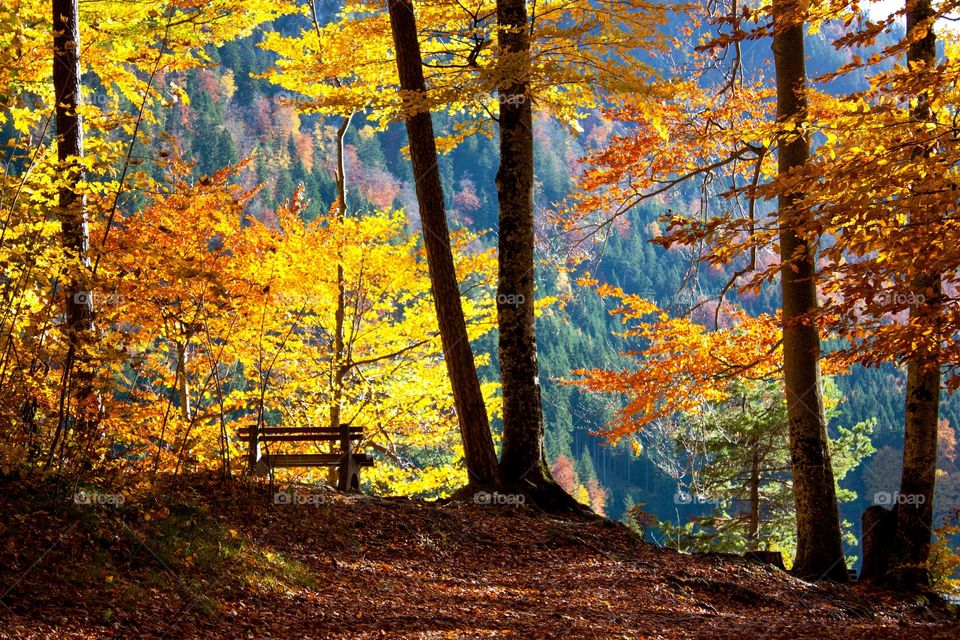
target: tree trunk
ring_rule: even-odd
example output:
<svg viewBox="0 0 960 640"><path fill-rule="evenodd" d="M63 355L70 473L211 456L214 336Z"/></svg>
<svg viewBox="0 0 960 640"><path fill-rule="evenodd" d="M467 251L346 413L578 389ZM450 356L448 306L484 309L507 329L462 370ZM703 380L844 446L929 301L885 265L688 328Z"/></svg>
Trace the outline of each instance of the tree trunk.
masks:
<svg viewBox="0 0 960 640"><path fill-rule="evenodd" d="M500 100L500 165L496 179L499 205L499 271L497 303L499 332L499 353L502 381L504 430L501 469L506 479L513 482L529 481L535 484L548 474L543 448L544 425L542 417L536 348L534 306L534 233L532 108L528 88L529 49L525 0L497 0L497 10L501 84L498 88Z"/></svg>
<svg viewBox="0 0 960 640"><path fill-rule="evenodd" d="M936 475L937 449L937 432L939 413L940 371L936 363L928 363L920 356L909 360L907 377L903 468L897 505L896 540L893 567L895 585L907 589L921 589L929 587L927 567L933 524L933 505Z"/></svg>
<svg viewBox="0 0 960 640"><path fill-rule="evenodd" d="M188 356L187 349L189 337L186 337L183 342L177 341L176 345L178 360L177 376L179 400L179 407L182 419L186 422L192 421L192 409L190 399L190 390L187 375Z"/></svg>
<svg viewBox="0 0 960 640"><path fill-rule="evenodd" d="M921 589L930 587L927 567L933 522L933 507L936 473L940 385L940 370L935 352L936 345L918 350L908 361L905 406L905 424L903 464L899 498L896 504L896 534L891 576L895 585L907 589ZM930 0L907 0L907 37L912 36L919 29L926 29L925 36L910 45L907 56L908 65L928 69L935 64L936 38L931 24L926 24L934 14ZM925 273L913 282L916 292L924 296L924 301L911 307L910 315L931 317L941 292L941 279L938 273ZM911 116L918 122L929 121L933 116L927 95L921 94ZM922 220L911 219L911 223L930 223L921 212ZM925 149L916 155L926 155Z"/></svg>
<svg viewBox="0 0 960 640"><path fill-rule="evenodd" d="M343 383L348 365L345 358L345 330L346 296L342 254L338 251L337 276L337 304L335 312L334 338L333 343L334 352L331 387L330 428L340 429L343 397ZM337 166L336 170L337 210L338 221L342 224L346 217L346 186L344 140L353 115L344 118L337 132ZM340 445L345 451L349 446L349 439Z"/></svg>
<svg viewBox="0 0 960 640"><path fill-rule="evenodd" d="M834 479L829 452L821 386L819 333L811 318L818 306L815 284L815 242L797 232L803 227L804 215L796 210L799 194L785 193L779 196L779 209L783 330L784 371L797 523L797 553L793 569L800 576L817 579L829 578L843 583L848 580L842 545ZM807 109L803 23L796 0L773 0L774 28L773 47L776 72L778 122L795 124L796 130L781 132L778 142L778 171L782 175L802 167L809 157L809 142L800 129L807 116Z"/></svg>
<svg viewBox="0 0 960 640"><path fill-rule="evenodd" d="M463 443L469 483L477 485L493 485L499 482L497 459L471 346L468 338L449 236L443 193L437 166L437 154L431 115L427 108L407 113L406 123L432 291L446 364L452 388ZM408 0L390 0L389 10L401 88L410 94L410 105L427 94L412 2Z"/></svg>
<svg viewBox="0 0 960 640"><path fill-rule="evenodd" d="M753 449L753 453L751 461L750 482L750 507L748 541L749 549L755 551L759 549L760 539L760 464L758 446L756 439L751 439L750 445Z"/></svg>
<svg viewBox="0 0 960 640"><path fill-rule="evenodd" d="M81 77L79 57L79 24L77 0L52 0L53 31L53 77L56 109L57 151L62 173L68 178L59 190L58 215L61 227L62 241L71 263L67 268L63 288L66 298L66 331L68 339L68 353L65 366L76 373L66 378L65 384L71 384L77 403L78 431L86 431L93 422L89 417L96 412L97 404L88 363L88 346L93 340L93 298L89 288L90 280L89 235L86 212L85 196L76 189L84 174L77 160L83 156L83 140L82 121L77 111L81 97Z"/></svg>
<svg viewBox="0 0 960 640"><path fill-rule="evenodd" d="M525 0L497 0L496 8L499 52L498 69L500 164L496 179L499 207L499 272L497 298L499 337L499 354L503 401L503 445L501 459L501 471L505 481L530 494L541 508L551 511L584 511L553 479L544 452L544 428L538 372L534 302L534 161L532 107L529 84L531 61L530 41Z"/></svg>
<svg viewBox="0 0 960 640"><path fill-rule="evenodd" d="M890 557L893 550L896 521L896 513L880 505L873 505L863 512L861 519L861 547L863 558L859 580L860 582L877 581L885 581L889 567Z"/></svg>

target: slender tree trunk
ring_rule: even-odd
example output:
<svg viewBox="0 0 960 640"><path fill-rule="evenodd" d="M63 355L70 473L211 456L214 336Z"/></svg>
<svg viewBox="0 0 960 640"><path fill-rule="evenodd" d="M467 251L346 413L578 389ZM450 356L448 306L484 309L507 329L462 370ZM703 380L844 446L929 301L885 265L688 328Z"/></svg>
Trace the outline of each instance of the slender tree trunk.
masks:
<svg viewBox="0 0 960 640"><path fill-rule="evenodd" d="M940 385L940 371L933 345L913 355L907 365L907 377L903 463L899 500L896 505L896 534L893 559L893 582L901 588L920 589L929 587L927 567L933 522L933 507L936 472ZM926 29L925 35L911 45L908 51L908 65L928 69L935 65L936 37L929 20L934 14L931 0L907 0L907 37L914 35L918 29ZM935 315L941 290L941 279L938 273L925 273L916 278L913 284L917 293L924 295L924 302L910 308L910 318ZM928 121L933 117L927 94L919 95L912 116L918 122ZM911 222L925 223L929 221L911 219ZM917 154L923 156L928 150L924 149Z"/></svg>
<svg viewBox="0 0 960 640"><path fill-rule="evenodd" d="M25 432L27 433L29 438L28 442L27 463L33 463L38 460L41 452L40 439L40 430L37 421L38 402L35 397L31 397L21 405L21 418L23 422Z"/></svg>
<svg viewBox="0 0 960 640"><path fill-rule="evenodd" d="M192 415L192 409L190 401L190 390L187 375L187 342L189 338L185 338L184 342L177 342L176 346L178 358L178 367L177 372L179 387L179 407L183 420L189 422Z"/></svg>
<svg viewBox="0 0 960 640"><path fill-rule="evenodd" d="M345 329L346 297L342 254L338 250L337 277L337 306L335 312L334 343L334 357L331 386L330 428L340 429L343 392L343 382L347 363L345 361ZM346 217L346 188L344 140L353 115L344 118L337 132L337 167L336 171L337 213L338 221L342 224Z"/></svg>
<svg viewBox="0 0 960 640"><path fill-rule="evenodd" d="M94 329L92 294L89 290L90 265L89 252L89 233L86 214L85 196L77 190L77 185L84 175L77 159L83 157L83 137L82 122L77 110L81 100L78 0L52 0L53 26L53 77L56 109L57 151L62 173L67 178L59 190L58 215L61 226L62 242L70 260L78 262L67 266L63 290L66 296L66 329L68 340L67 370L75 372L64 382L73 388L77 402L76 410L81 419L78 425L78 430L87 430L92 421L85 418L93 414L97 408L91 373L88 369L88 345L92 342Z"/></svg>
<svg viewBox="0 0 960 640"><path fill-rule="evenodd" d="M499 271L497 304L499 333L499 354L503 400L503 445L501 459L501 471L505 481L531 494L541 507L553 511L579 511L581 507L553 480L544 452L544 427L538 371L534 302L535 273L534 268L534 157L532 113L530 90L531 48L525 0L496 0L499 51L498 70L500 165L496 178L499 206Z"/></svg>
<svg viewBox="0 0 960 640"><path fill-rule="evenodd" d="M760 464L758 446L755 440L751 444L753 448L753 453L751 461L750 484L750 509L748 541L750 550L755 551L759 549L760 539L759 531L760 517Z"/></svg>
<svg viewBox="0 0 960 640"><path fill-rule="evenodd" d="M345 335L346 301L345 281L342 254L338 249L337 278L337 306L335 312L333 377L332 382L332 400L330 410L330 427L340 430L340 452L349 458L352 452L348 426L342 424L342 411L344 388L344 381L348 367ZM352 119L352 114L344 118L337 132L337 162L336 177L338 222L342 225L347 216L345 158L344 147L346 134ZM337 468L335 477L331 468L330 480L336 480L336 486L342 491L351 490L351 464L341 463Z"/></svg>
<svg viewBox="0 0 960 640"><path fill-rule="evenodd" d="M783 193L779 199L781 269L784 370L797 523L797 553L793 570L800 576L817 579L827 578L843 582L848 580L842 545L834 479L829 452L821 385L819 333L810 316L818 307L815 283L815 241L801 235L804 218L796 209L799 193ZM778 141L778 170L783 175L804 166L809 156L809 141L800 129L807 116L806 81L803 24L796 0L773 0L775 30L773 48L776 71L778 122L795 124L796 130L782 132Z"/></svg>
<svg viewBox="0 0 960 640"><path fill-rule="evenodd" d="M426 108L407 114L406 123L432 291L445 359L454 397L470 484L491 485L499 483L497 461L484 401L467 333L448 230L443 193L437 166L437 154L431 115ZM413 6L411 0L389 0L389 10L401 87L410 97L409 103L414 105L426 92Z"/></svg>

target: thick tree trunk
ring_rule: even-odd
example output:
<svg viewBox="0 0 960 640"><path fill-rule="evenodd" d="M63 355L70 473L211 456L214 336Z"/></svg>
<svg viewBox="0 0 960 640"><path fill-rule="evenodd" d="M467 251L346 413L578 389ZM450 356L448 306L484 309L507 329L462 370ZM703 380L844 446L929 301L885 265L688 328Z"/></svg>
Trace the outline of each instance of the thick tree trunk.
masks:
<svg viewBox="0 0 960 640"><path fill-rule="evenodd" d="M449 236L443 193L437 166L437 154L431 115L427 109L420 109L405 117L432 290L446 363L459 422L470 484L495 486L499 481L496 453L465 322ZM418 97L425 95L426 88L412 2L408 0L389 0L389 10L401 87L410 94L410 104L416 104Z"/></svg>
<svg viewBox="0 0 960 640"><path fill-rule="evenodd" d="M84 195L78 192L77 185L84 175L77 160L83 156L83 134L81 117L77 112L81 97L81 75L79 57L79 24L77 0L52 0L53 31L53 76L56 111L56 139L58 158L64 175L68 178L59 190L58 215L61 226L62 242L71 262L66 271L63 288L66 298L66 330L69 344L66 366L71 373L68 379L77 403L78 431L87 431L93 422L98 407L92 383L92 374L88 368L88 345L92 342L94 329L93 316L93 298L90 286L89 236Z"/></svg>
<svg viewBox="0 0 960 640"><path fill-rule="evenodd" d="M891 555L893 550L896 520L895 512L887 509L880 505L873 505L863 512L861 520L862 529L861 547L863 558L859 580L863 582L872 581L882 581L886 579Z"/></svg>
<svg viewBox="0 0 960 640"><path fill-rule="evenodd" d="M936 473L937 451L937 431L939 415L940 373L938 365L927 363L918 357L908 363L903 461L902 474L897 506L896 538L892 570L895 585L907 589L921 589L929 587L927 567L933 524L933 507Z"/></svg>
<svg viewBox="0 0 960 640"><path fill-rule="evenodd" d="M907 365L907 383L905 405L905 429L902 474L899 497L896 507L896 535L891 578L898 587L909 589L923 589L929 586L927 567L933 522L933 508L936 474L938 423L939 419L940 371L935 353L926 348L912 356ZM919 29L926 29L925 35L911 45L908 51L908 64L929 68L935 64L936 39L932 26L927 24L934 13L931 0L907 0L907 36L911 36ZM911 308L911 316L929 316L937 312L929 307L939 304L938 299L941 292L941 279L939 273L920 274L914 282L915 291L924 296L925 301ZM912 116L917 121L928 121L933 115L926 95L919 95ZM930 221L910 219L922 224Z"/></svg>
<svg viewBox="0 0 960 640"><path fill-rule="evenodd" d="M497 298L499 337L499 354L503 400L503 445L500 466L504 481L531 495L540 507L553 512L584 511L553 479L544 453L544 428L538 372L534 302L534 161L532 107L529 84L531 62L530 41L525 0L497 0L496 8L499 52L498 69L500 164L496 179L499 205L499 272Z"/></svg>
<svg viewBox="0 0 960 640"><path fill-rule="evenodd" d="M842 547L834 478L829 454L819 366L820 346L818 331L810 317L817 307L815 280L815 242L797 233L803 222L802 215L796 211L797 193L783 193L779 199L781 278L783 309L783 338L784 370L797 523L797 554L793 570L800 576L817 579L827 578L842 582L849 580ZM773 40L773 51L776 69L778 122L795 124L797 130L784 132L778 141L778 170L783 175L802 167L809 157L809 142L804 134L797 135L807 115L805 60L802 20L797 16L799 8L795 0L774 0L773 9L776 28Z"/></svg>
<svg viewBox="0 0 960 640"><path fill-rule="evenodd" d="M504 434L501 466L505 479L515 482L530 481L537 484L548 473L542 444L544 432L537 362L534 309L534 235L532 107L528 89L529 46L525 0L497 0L498 33L501 61L500 112L500 166L496 179L499 203L499 274L497 303L499 331L499 353L502 377Z"/></svg>

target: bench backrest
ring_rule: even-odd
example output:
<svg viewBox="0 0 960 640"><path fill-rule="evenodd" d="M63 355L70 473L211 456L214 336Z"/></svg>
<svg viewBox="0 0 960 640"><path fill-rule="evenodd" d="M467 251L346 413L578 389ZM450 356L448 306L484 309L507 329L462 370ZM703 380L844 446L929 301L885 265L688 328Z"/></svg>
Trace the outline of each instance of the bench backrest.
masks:
<svg viewBox="0 0 960 640"><path fill-rule="evenodd" d="M344 429L340 429L329 427L264 427L257 430L258 440L264 441L283 442L340 441L346 435L351 441L357 441L363 439L363 432L362 427L351 427ZM246 440L250 437L253 428L245 427L238 430L238 434Z"/></svg>

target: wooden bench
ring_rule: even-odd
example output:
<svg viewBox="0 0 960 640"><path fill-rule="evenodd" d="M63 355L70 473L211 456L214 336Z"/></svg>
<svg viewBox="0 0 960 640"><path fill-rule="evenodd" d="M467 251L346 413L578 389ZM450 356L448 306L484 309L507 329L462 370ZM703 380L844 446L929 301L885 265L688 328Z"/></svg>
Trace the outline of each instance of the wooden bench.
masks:
<svg viewBox="0 0 960 640"><path fill-rule="evenodd" d="M276 468L338 467L337 488L342 491L359 491L359 468L373 466L374 462L370 455L353 452L353 442L363 439L363 428L342 424L340 428L328 427L264 427L257 429L249 427L241 428L237 433L248 442L250 471L257 475L264 475ZM339 452L305 454L299 453L269 454L269 444L280 442L313 443L323 442L340 443ZM267 444L267 454L261 453L261 444Z"/></svg>

